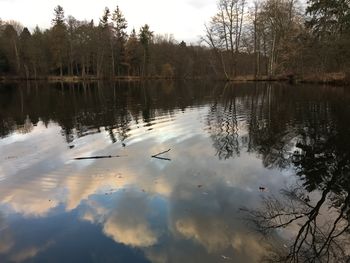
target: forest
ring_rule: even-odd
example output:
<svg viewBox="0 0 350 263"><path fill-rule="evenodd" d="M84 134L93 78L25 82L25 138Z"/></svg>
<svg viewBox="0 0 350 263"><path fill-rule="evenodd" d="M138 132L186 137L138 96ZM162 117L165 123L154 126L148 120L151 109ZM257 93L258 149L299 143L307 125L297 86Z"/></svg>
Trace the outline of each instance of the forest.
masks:
<svg viewBox="0 0 350 263"><path fill-rule="evenodd" d="M146 24L138 29L129 29L127 19L118 6L113 10L106 7L98 21L80 21L70 15L66 16L63 7L57 6L54 10L50 29L37 28L30 30L17 21L0 21L0 79L12 78L27 79L44 79L50 77L61 79L72 77L83 79L153 78L172 79L196 79L207 78L227 80L299 79L305 81L348 81L350 76L350 4L348 0L325 1L321 0L308 0L306 5L296 0L266 0L251 2L244 0L218 0L217 7L209 21L203 21L203 34L197 44L188 44L183 41L178 41L171 35L159 35Z"/></svg>

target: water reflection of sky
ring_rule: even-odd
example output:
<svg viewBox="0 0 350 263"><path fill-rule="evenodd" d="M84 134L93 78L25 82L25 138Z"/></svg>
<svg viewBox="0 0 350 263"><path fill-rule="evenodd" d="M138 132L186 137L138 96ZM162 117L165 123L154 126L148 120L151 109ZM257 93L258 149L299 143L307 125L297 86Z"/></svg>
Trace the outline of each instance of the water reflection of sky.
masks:
<svg viewBox="0 0 350 263"><path fill-rule="evenodd" d="M240 158L223 161L216 159L209 135L203 132L205 115L208 109L204 107L197 110L192 109L177 113L171 120L158 124L154 123L152 131L148 134L140 123L141 131L136 128L130 131L130 139L125 141L126 147L110 143L108 135L104 132L80 138L73 142L75 148L69 149L60 135L60 127L53 123L46 127L40 122L30 133L24 134L15 133L1 141L0 155L3 156L0 175L1 180L0 189L1 209L5 222L9 220L5 229L5 241L1 250L3 257L18 261L31 258L45 258L45 252L68 246L60 243L63 235L71 238L71 230L79 235L74 238L78 244L85 241L79 236L87 228L94 233L88 239L101 239L102 233L117 244L141 251L148 260L156 262L190 260L196 259L210 262L230 257L242 261L256 261L264 250L256 235L250 231L242 220L239 210L240 206L253 206L259 201L259 185L267 185L271 191L286 183L288 177L281 175L280 171L269 170L262 167L261 161L251 154L243 153ZM103 155L121 154L126 157L112 159L72 161L73 157ZM167 155L172 161L164 161L150 158L150 156L168 148L173 148ZM79 251L72 252L72 257L81 255ZM90 241L90 246L94 246L95 242ZM100 229L100 233L96 232L95 228ZM40 226L41 231L35 231Z"/></svg>
<svg viewBox="0 0 350 263"><path fill-rule="evenodd" d="M281 188L294 182L293 169L265 168L261 155L248 149L248 129L251 113L247 112L238 116L235 131L226 129L227 116L216 115L214 119L209 116L220 109L213 110L213 105L203 103L199 106L175 110L171 113L160 112L147 122L132 117L124 141L112 144L109 132L105 127L100 127L100 132L81 137L77 136L67 144L60 125L53 121L46 123L40 121L27 132L16 131L0 140L0 260L7 262L45 261L54 262L222 262L228 261L241 262L256 262L267 253L267 245L245 219L245 215L241 211L241 207L257 208L263 195L272 193L277 194ZM238 135L239 153L231 158L220 158L215 144L216 136L221 133L228 133L224 140L234 134ZM75 161L75 157L122 154L121 158ZM170 152L163 155L172 161L156 160L150 156L170 148ZM287 135L289 144L294 135L292 131ZM267 192L259 192L259 186L267 187ZM237 107L243 107L242 101Z"/></svg>

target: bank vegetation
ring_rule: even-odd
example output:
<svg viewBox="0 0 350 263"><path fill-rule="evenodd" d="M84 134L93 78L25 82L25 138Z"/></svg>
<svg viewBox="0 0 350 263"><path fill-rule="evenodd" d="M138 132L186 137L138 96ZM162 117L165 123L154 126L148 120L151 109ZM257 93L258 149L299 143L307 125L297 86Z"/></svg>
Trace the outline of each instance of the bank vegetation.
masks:
<svg viewBox="0 0 350 263"><path fill-rule="evenodd" d="M109 79L200 79L207 78L225 80L250 81L257 80L280 80L312 82L350 83L350 3L346 0L323 1L319 0L309 0L305 7L297 0L263 0L248 4L247 0L218 0L217 10L213 10L213 16L204 25L202 38L195 44L188 44L183 41L178 41L171 35L158 35L146 24L138 29L129 29L127 21L119 7L112 10L106 7L98 21L80 21L72 16L66 16L63 7L58 6L54 9L52 25L49 29L37 28L30 30L16 21L0 21L0 80L12 79L46 79L71 81Z"/></svg>

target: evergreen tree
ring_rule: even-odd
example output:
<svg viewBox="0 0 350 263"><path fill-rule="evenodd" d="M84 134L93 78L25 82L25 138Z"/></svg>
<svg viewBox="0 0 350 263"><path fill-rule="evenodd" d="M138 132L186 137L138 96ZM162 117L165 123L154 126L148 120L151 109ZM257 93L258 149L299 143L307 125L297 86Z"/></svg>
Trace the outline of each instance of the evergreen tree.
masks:
<svg viewBox="0 0 350 263"><path fill-rule="evenodd" d="M20 61L21 61L24 72L27 79L29 78L29 70L31 62L32 56L33 56L32 51L31 34L28 29L28 28L25 27L19 37L20 51Z"/></svg>
<svg viewBox="0 0 350 263"><path fill-rule="evenodd" d="M142 76L147 76L148 72L148 66L150 59L150 47L149 49L153 36L153 32L152 32L147 24L146 24L142 27L141 28L139 34L139 40L143 48L144 53L143 64Z"/></svg>
<svg viewBox="0 0 350 263"><path fill-rule="evenodd" d="M64 63L67 59L68 48L67 39L67 28L65 22L64 15L64 11L62 7L58 5L54 10L54 19L52 20L53 26L51 30L50 42L51 46L51 50L53 58L54 68L59 68L60 76L63 76L63 67Z"/></svg>
<svg viewBox="0 0 350 263"><path fill-rule="evenodd" d="M119 8L119 6L118 5L112 15L113 26L115 35L117 39L117 40L125 42L127 38L127 31L126 33L127 27L127 22L123 14Z"/></svg>
<svg viewBox="0 0 350 263"><path fill-rule="evenodd" d="M53 26L61 25L62 27L64 24L64 19L65 21L64 15L64 11L62 6L58 5L58 6L54 8L54 19L53 17L52 22Z"/></svg>
<svg viewBox="0 0 350 263"><path fill-rule="evenodd" d="M127 70L128 69L124 70L126 66L125 55L126 57L125 51L125 47L127 39L127 31L126 33L127 26L127 22L124 16L119 8L119 6L118 5L112 15L113 31L113 40L112 40L114 60L117 68L117 75L120 75L126 72Z"/></svg>
<svg viewBox="0 0 350 263"><path fill-rule="evenodd" d="M138 41L135 29L133 29L130 35L126 44L126 60L128 67L128 75L140 75L141 64L143 59L143 51L142 46L141 46L139 41Z"/></svg>
<svg viewBox="0 0 350 263"><path fill-rule="evenodd" d="M347 0L334 0L330 1L322 0L308 0L308 5L306 11L307 14L310 15L310 19L306 22L308 26L313 29L314 33L321 36L338 34L342 34L350 29L350 2Z"/></svg>
<svg viewBox="0 0 350 263"><path fill-rule="evenodd" d="M49 50L49 43L48 39L49 35L42 32L38 26L37 25L33 32L32 37L32 58L33 68L34 78L37 78L39 74L40 75L44 75L48 74L49 66L50 61L51 63L51 58Z"/></svg>
<svg viewBox="0 0 350 263"><path fill-rule="evenodd" d="M113 77L115 73L115 69L114 54L112 36L112 25L110 22L110 16L111 16L109 8L105 7L103 14L99 21L97 45L97 51L96 68L97 76L100 77Z"/></svg>
<svg viewBox="0 0 350 263"><path fill-rule="evenodd" d="M100 18L99 22L99 26L103 28L107 28L109 26L110 12L109 8L107 7L105 7L104 13L102 17L103 18Z"/></svg>
<svg viewBox="0 0 350 263"><path fill-rule="evenodd" d="M3 30L4 46L4 50L6 54L6 57L10 67L12 73L19 74L20 70L20 60L19 53L18 40L18 36L16 31L12 25L8 24L7 26L6 24L4 31Z"/></svg>
<svg viewBox="0 0 350 263"><path fill-rule="evenodd" d="M350 46L350 0L334 0L330 1L322 0L309 0L306 12L310 17L306 22L306 26L311 29L313 35L316 39L312 51L318 51L317 56L322 58L322 64L325 69L334 71L339 70L344 70L350 66L349 60L350 56L349 46Z"/></svg>

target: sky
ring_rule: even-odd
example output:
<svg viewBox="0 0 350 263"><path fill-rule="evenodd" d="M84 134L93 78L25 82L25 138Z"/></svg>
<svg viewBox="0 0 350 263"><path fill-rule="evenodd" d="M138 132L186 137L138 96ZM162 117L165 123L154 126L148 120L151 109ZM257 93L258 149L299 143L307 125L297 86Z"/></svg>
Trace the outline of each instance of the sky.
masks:
<svg viewBox="0 0 350 263"><path fill-rule="evenodd" d="M93 19L96 23L101 16L106 5L113 11L118 4L128 22L130 32L133 27L137 30L146 23L150 25L151 30L158 34L173 34L178 41L183 41L195 43L203 33L204 25L216 11L216 0L97 0L0 0L0 18L3 20L15 20L20 22L31 30L37 25L42 28L46 28L50 27L54 7L60 5L64 8L66 16L71 15L80 20L89 20Z"/></svg>

